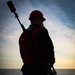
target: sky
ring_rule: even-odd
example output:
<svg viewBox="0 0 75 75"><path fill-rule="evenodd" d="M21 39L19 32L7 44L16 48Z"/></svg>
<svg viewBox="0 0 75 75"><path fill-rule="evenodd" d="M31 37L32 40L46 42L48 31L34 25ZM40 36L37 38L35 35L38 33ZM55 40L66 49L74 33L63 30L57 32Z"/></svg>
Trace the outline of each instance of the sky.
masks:
<svg viewBox="0 0 75 75"><path fill-rule="evenodd" d="M18 12L19 18L21 22L27 29L30 24L30 22L28 18L29 18L29 14L34 10L39 10L43 13L45 18L46 18L46 22L45 20L44 25L48 30L49 34L53 42L54 46L55 55L56 61L54 65L55 68L58 69L75 69L75 50L74 52L75 48L75 0L11 0L15 6L16 8L16 9L17 14ZM22 30L18 22L13 13L11 13L7 5L7 1L9 0L0 0L0 68L8 69L13 68L21 68L23 64L22 61L21 56L20 58L19 47L18 40L22 32Z"/></svg>

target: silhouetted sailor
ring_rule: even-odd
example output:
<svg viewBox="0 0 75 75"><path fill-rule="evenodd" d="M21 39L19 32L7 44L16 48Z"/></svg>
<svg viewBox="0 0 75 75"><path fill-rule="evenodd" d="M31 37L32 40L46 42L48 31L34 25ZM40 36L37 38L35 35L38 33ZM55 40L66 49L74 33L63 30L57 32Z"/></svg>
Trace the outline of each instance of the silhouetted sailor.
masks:
<svg viewBox="0 0 75 75"><path fill-rule="evenodd" d="M52 41L48 33L48 30L44 27L43 22L46 20L43 15L39 10L35 10L31 12L29 18L29 19L31 23L31 24L27 29L27 31L33 42L36 48L35 47L35 51L33 51L31 46L28 41L23 31L23 33L22 33L19 39L20 52L22 60L23 60L23 66L21 70L22 70L23 74L24 75L47 75L48 73L48 71L45 65L40 61L38 60L40 59L35 56L39 55L39 57L46 63L51 65L49 66L53 66L54 62L55 64L54 48Z"/></svg>

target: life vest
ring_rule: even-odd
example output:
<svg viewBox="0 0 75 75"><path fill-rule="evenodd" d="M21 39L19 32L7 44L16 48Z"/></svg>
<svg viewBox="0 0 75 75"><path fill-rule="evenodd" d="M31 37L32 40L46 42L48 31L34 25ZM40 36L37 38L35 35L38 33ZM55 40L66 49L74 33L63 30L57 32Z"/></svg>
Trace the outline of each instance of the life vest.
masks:
<svg viewBox="0 0 75 75"><path fill-rule="evenodd" d="M31 45L30 45L24 32L23 32L20 37L19 40L20 50L21 56L25 65L26 64L38 63L38 60L37 60L35 55L31 47ZM39 53L41 58L46 61L45 55L43 54L46 54L42 52L39 47L37 42L38 40L37 39L39 38L37 38L40 31L45 29L45 27L38 27L34 28L34 29L30 31L30 35L32 39L34 44L35 44L36 50L38 50Z"/></svg>

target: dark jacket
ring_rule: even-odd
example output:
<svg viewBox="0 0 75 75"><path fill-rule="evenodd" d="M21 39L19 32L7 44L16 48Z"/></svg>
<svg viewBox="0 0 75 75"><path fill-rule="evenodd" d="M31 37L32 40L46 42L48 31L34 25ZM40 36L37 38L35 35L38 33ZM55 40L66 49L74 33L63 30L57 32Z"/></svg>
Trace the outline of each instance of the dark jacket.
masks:
<svg viewBox="0 0 75 75"><path fill-rule="evenodd" d="M54 47L51 38L49 36L47 29L44 27L43 26L37 26L37 25L30 25L29 28L27 30L29 34L31 37L35 45L36 44L35 46L37 46L38 49L39 55L47 63L53 64L55 62L55 57L54 57ZM21 41L23 41L24 44L24 38L23 38L24 36L23 35L26 35L23 32L19 40L20 41L19 44L20 44L20 53L21 53L21 56L24 61L25 56L26 52L22 51L23 48L21 47L22 42ZM38 60L34 58L35 56L34 52L33 52L30 50L30 53L32 53L30 54L30 58L27 58L24 63L26 62L27 63L26 60L29 61L31 63L33 62L33 63L36 63ZM26 41L26 39L25 40ZM37 40L35 41L35 40ZM31 58L31 57L33 57ZM28 60L28 59L30 59ZM37 30L37 31L36 31ZM34 39L35 39L35 40ZM36 43L37 43L37 44ZM24 50L25 50L25 49ZM37 52L37 51L36 51ZM29 54L28 54L29 55ZM31 55L32 54L32 55ZM31 60L30 60L31 59ZM35 61L34 61L35 60Z"/></svg>

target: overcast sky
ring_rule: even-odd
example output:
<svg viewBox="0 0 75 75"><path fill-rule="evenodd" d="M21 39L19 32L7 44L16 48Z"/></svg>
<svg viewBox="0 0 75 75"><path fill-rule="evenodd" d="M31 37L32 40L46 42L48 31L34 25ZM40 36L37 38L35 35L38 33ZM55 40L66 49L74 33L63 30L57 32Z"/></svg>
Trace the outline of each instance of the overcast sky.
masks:
<svg viewBox="0 0 75 75"><path fill-rule="evenodd" d="M75 50L74 52L75 48L75 0L12 0L15 6L17 11L16 11L19 15L19 17L21 21L24 25L26 28L30 25L30 21L28 20L29 16L30 13L34 10L39 10L43 13L45 18L46 18L46 22L45 20L44 25L48 30L49 32L49 34L53 42L55 48L54 51L55 49L56 62L54 66L56 67L54 68L75 68ZM13 13L11 13L7 5L7 1L9 0L0 0L0 68L21 68L22 64L23 64L20 56L19 49L18 41L19 37L22 32L22 30L20 26Z"/></svg>

